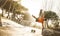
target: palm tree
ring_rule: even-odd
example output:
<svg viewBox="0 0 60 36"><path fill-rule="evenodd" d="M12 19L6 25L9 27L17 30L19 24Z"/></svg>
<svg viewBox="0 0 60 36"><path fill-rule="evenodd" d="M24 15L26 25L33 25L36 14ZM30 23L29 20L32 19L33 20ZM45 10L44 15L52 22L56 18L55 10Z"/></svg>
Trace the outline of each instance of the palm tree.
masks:
<svg viewBox="0 0 60 36"><path fill-rule="evenodd" d="M0 5L1 5L3 6L0 6L4 11L5 9L7 13L8 11L8 16L9 18L9 13L12 12L13 13L13 17L14 19L15 15L17 13L20 13L23 9L23 11L28 9L26 8L20 4L18 4L18 2L11 0L4 0L6 1L3 0L1 4ZM2 11L2 15L3 17L3 13ZM4 4L2 3L5 2ZM3 4L4 5L2 5L2 4ZM16 11L17 10L19 11ZM15 13L15 12L16 12L16 13Z"/></svg>
<svg viewBox="0 0 60 36"><path fill-rule="evenodd" d="M13 15L12 18L15 18L15 14L19 14L18 13L20 14L23 9L23 11L28 9L26 8L20 4L16 3L18 2L13 2L13 4L12 8L13 6L12 11Z"/></svg>
<svg viewBox="0 0 60 36"><path fill-rule="evenodd" d="M3 13L4 13L4 9L2 8L2 18L4 14Z"/></svg>
<svg viewBox="0 0 60 36"><path fill-rule="evenodd" d="M3 17L3 12L4 8L3 8L6 4L8 0L3 0L1 1L2 5L1 3L0 7L2 10L2 15Z"/></svg>
<svg viewBox="0 0 60 36"><path fill-rule="evenodd" d="M9 0L0 0L1 1L0 4L1 2L0 7L2 10L2 17L3 15L3 8L7 2ZM2 26L1 15L0 13L0 26Z"/></svg>
<svg viewBox="0 0 60 36"><path fill-rule="evenodd" d="M1 17L1 13L0 16L0 26L2 26Z"/></svg>

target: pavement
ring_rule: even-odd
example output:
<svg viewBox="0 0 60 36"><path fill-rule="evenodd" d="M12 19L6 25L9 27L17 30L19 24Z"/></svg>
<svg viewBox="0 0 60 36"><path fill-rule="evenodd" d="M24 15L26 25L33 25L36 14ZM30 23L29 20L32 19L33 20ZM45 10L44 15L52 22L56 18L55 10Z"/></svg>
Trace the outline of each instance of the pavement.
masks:
<svg viewBox="0 0 60 36"><path fill-rule="evenodd" d="M23 26L12 21L7 19L5 19L1 21L4 21L3 24L2 28L1 26L0 29L0 36L43 36L41 35L42 29L35 28L31 27ZM34 32L30 31L32 30L36 31ZM7 24L7 22L8 22L8 23Z"/></svg>
<svg viewBox="0 0 60 36"><path fill-rule="evenodd" d="M0 36L42 36L41 33L41 29L38 29L30 27L25 27L19 28L6 26L4 27L0 27ZM35 32L31 32L31 30L35 30Z"/></svg>

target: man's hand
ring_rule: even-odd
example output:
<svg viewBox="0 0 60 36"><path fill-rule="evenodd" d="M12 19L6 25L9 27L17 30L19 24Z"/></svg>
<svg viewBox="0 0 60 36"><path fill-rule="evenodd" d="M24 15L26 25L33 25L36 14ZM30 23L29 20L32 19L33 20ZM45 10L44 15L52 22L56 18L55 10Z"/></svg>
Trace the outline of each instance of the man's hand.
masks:
<svg viewBox="0 0 60 36"><path fill-rule="evenodd" d="M32 16L36 19L36 18L33 14Z"/></svg>

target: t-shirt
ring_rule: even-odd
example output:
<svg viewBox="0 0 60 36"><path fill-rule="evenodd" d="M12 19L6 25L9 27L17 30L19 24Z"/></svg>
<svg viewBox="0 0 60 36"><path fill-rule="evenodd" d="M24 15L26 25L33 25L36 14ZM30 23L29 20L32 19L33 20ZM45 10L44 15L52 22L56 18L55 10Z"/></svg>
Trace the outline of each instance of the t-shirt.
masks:
<svg viewBox="0 0 60 36"><path fill-rule="evenodd" d="M39 22L43 24L44 18L45 17L41 17L37 19L37 22Z"/></svg>

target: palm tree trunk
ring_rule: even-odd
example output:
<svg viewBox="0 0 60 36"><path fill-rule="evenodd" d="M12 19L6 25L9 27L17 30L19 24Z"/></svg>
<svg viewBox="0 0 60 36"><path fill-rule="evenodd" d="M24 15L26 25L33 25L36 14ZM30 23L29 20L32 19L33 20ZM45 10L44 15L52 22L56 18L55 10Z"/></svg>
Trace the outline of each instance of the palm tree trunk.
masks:
<svg viewBox="0 0 60 36"><path fill-rule="evenodd" d="M16 6L13 6L12 13L13 11L12 20L14 20L15 16L15 8L14 7Z"/></svg>
<svg viewBox="0 0 60 36"><path fill-rule="evenodd" d="M4 12L2 8L2 18L4 14L3 15Z"/></svg>
<svg viewBox="0 0 60 36"><path fill-rule="evenodd" d="M9 18L9 11L8 14L7 18Z"/></svg>
<svg viewBox="0 0 60 36"><path fill-rule="evenodd" d="M1 17L0 15L0 26L2 26Z"/></svg>
<svg viewBox="0 0 60 36"><path fill-rule="evenodd" d="M15 19L15 11L13 14L13 15Z"/></svg>
<svg viewBox="0 0 60 36"><path fill-rule="evenodd" d="M13 11L12 19L15 19L15 12Z"/></svg>
<svg viewBox="0 0 60 36"><path fill-rule="evenodd" d="M11 7L11 3L8 11L8 14L7 18L10 18L9 15Z"/></svg>

